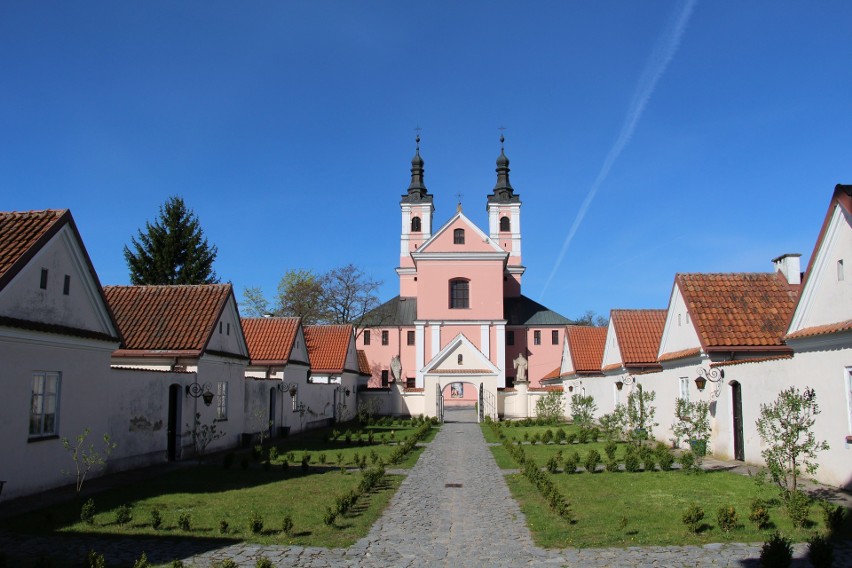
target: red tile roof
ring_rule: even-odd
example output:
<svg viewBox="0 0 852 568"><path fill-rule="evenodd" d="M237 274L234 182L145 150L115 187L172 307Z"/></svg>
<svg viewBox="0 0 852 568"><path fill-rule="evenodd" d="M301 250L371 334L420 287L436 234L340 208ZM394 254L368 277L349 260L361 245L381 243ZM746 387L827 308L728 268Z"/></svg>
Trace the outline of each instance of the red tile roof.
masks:
<svg viewBox="0 0 852 568"><path fill-rule="evenodd" d="M736 273L732 274L678 274L674 279L683 296L702 345L705 351L743 347L782 347L784 335L794 308L800 286L791 286L780 273Z"/></svg>
<svg viewBox="0 0 852 568"><path fill-rule="evenodd" d="M627 367L641 367L658 366L657 357L666 317L667 309L639 309L635 310L611 310L611 321L615 331L622 358L622 363Z"/></svg>
<svg viewBox="0 0 852 568"><path fill-rule="evenodd" d="M304 333L312 371L330 373L340 373L346 370L358 370L356 369L345 369L346 360L354 328L350 325L313 325L304 327Z"/></svg>
<svg viewBox="0 0 852 568"><path fill-rule="evenodd" d="M45 210L41 211L13 212L0 212L0 290L4 287L30 259L50 237L64 225L64 221L70 220L70 214L68 210Z"/></svg>
<svg viewBox="0 0 852 568"><path fill-rule="evenodd" d="M178 352L182 355L197 356L204 350L228 299L232 294L231 284L206 285L130 286L107 286L104 290L107 300L113 311L124 339L124 348L116 352L116 356L155 354L167 355Z"/></svg>
<svg viewBox="0 0 852 568"><path fill-rule="evenodd" d="M753 363L757 363L775 360L786 359L790 359L794 356L788 353L786 354L782 354L770 356L741 359L726 361L720 361L709 364L712 367L725 367Z"/></svg>
<svg viewBox="0 0 852 568"><path fill-rule="evenodd" d="M572 325L566 327L566 336L574 370L578 373L600 373L607 332L607 327L580 326Z"/></svg>
<svg viewBox="0 0 852 568"><path fill-rule="evenodd" d="M796 339L841 332L852 330L852 320L845 320L845 321L804 328L785 336L785 339Z"/></svg>
<svg viewBox="0 0 852 568"><path fill-rule="evenodd" d="M529 387L527 392L563 392L563 387L559 385L548 385L550 386L534 387Z"/></svg>
<svg viewBox="0 0 852 568"><path fill-rule="evenodd" d="M543 376L541 380L543 380L556 379L560 377L560 367L555 368L555 369Z"/></svg>
<svg viewBox="0 0 852 568"><path fill-rule="evenodd" d="M357 350L359 369L360 374L366 376L371 376L372 374L367 356L365 350Z"/></svg>
<svg viewBox="0 0 852 568"><path fill-rule="evenodd" d="M296 317L263 317L259 318L240 318L249 352L249 356L252 364L286 364L290 357L301 319Z"/></svg>
<svg viewBox="0 0 852 568"><path fill-rule="evenodd" d="M697 347L677 351L673 352L668 352L663 354L659 356L659 361L661 362L696 356L701 353L701 349Z"/></svg>

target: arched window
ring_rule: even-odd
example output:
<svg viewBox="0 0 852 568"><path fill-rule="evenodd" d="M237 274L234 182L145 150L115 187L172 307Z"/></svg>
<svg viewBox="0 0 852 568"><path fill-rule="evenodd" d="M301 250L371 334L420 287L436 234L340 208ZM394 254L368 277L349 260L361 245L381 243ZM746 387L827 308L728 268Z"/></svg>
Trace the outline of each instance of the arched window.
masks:
<svg viewBox="0 0 852 568"><path fill-rule="evenodd" d="M454 232L454 244L465 244L465 234L464 229L455 229Z"/></svg>
<svg viewBox="0 0 852 568"><path fill-rule="evenodd" d="M469 281L464 279L455 279L450 281L450 300L449 304L451 309L464 309L469 308Z"/></svg>
<svg viewBox="0 0 852 568"><path fill-rule="evenodd" d="M510 232L511 230L511 223L509 217L505 216L503 216L500 220L500 226L499 230L502 232Z"/></svg>
<svg viewBox="0 0 852 568"><path fill-rule="evenodd" d="M411 219L411 232L421 232L421 218L416 216Z"/></svg>
<svg viewBox="0 0 852 568"><path fill-rule="evenodd" d="M457 359L457 363L458 365L462 365L463 363L463 354L458 354Z"/></svg>

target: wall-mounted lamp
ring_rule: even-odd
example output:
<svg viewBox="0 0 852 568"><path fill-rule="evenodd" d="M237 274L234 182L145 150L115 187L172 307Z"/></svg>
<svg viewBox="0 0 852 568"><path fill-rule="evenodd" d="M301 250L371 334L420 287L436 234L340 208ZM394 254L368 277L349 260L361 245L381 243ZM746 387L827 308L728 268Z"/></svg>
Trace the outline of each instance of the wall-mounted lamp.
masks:
<svg viewBox="0 0 852 568"><path fill-rule="evenodd" d="M569 392L573 392L574 388L574 387L575 386L571 385L570 384L568 388Z"/></svg>
<svg viewBox="0 0 852 568"><path fill-rule="evenodd" d="M621 381L617 381L615 384L617 390L620 391L623 389L624 383Z"/></svg>
<svg viewBox="0 0 852 568"><path fill-rule="evenodd" d="M290 383L282 382L277 385L278 390L283 393L284 392L288 392L291 397L295 397L298 390L298 383Z"/></svg>
<svg viewBox="0 0 852 568"><path fill-rule="evenodd" d="M719 397L721 391L722 381L724 378L724 369L706 369L703 367L698 367L696 370L698 376L694 381L700 393L703 392L708 381L714 384L713 398Z"/></svg>
<svg viewBox="0 0 852 568"><path fill-rule="evenodd" d="M211 390L211 383L198 384L200 383L195 382L186 386L186 395L196 399L200 397L206 406L210 406L215 395Z"/></svg>
<svg viewBox="0 0 852 568"><path fill-rule="evenodd" d="M637 382L634 376L628 375L621 381L617 381L615 384L618 391L621 391L625 385L629 386L634 384Z"/></svg>

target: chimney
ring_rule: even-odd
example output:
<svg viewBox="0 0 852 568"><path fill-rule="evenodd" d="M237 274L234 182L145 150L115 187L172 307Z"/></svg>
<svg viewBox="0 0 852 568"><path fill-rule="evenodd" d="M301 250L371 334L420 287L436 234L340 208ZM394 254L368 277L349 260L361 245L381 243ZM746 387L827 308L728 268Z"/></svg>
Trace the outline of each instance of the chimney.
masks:
<svg viewBox="0 0 852 568"><path fill-rule="evenodd" d="M772 260L776 272L780 271L790 285L798 285L801 283L800 260L801 254L795 253L788 253L780 256Z"/></svg>

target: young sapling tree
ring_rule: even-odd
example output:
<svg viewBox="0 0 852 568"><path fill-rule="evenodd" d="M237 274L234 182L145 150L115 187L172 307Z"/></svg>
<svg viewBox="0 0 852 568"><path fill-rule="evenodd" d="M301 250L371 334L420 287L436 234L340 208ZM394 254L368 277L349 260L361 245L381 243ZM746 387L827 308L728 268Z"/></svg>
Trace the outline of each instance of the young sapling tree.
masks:
<svg viewBox="0 0 852 568"><path fill-rule="evenodd" d="M63 470L63 474L75 477L76 481L75 487L78 497L82 489L85 479L92 470L102 468L112 451L117 445L107 434L103 434L103 449L99 451L95 447L93 443L86 447L85 443L91 429L87 428L76 437L73 444L68 438L62 438L63 447L69 454L75 466L75 471Z"/></svg>

